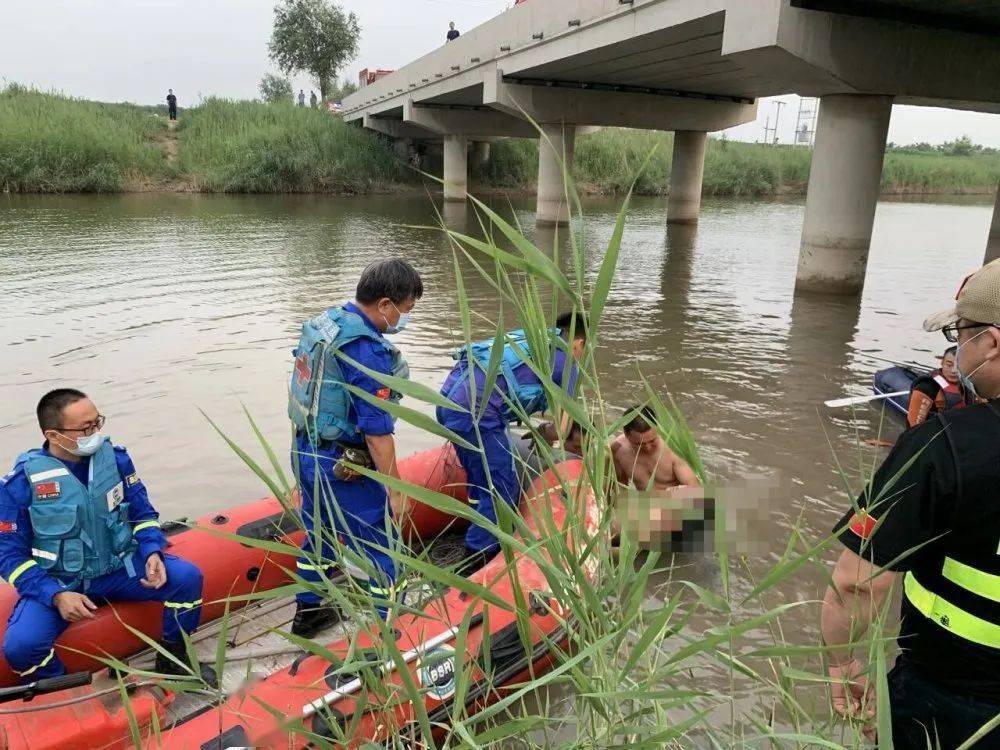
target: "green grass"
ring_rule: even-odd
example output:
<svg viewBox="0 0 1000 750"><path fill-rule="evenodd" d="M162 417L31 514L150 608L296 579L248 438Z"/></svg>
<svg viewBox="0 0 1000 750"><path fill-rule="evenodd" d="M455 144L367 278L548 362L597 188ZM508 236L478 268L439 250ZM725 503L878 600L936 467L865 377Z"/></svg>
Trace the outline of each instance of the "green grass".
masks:
<svg viewBox="0 0 1000 750"><path fill-rule="evenodd" d="M610 128L577 138L573 174L581 191L609 195L624 195L649 152L656 148L635 187L635 194L659 195L668 193L673 136L669 133ZM780 194L804 194L809 180L811 151L802 147L749 144L712 137L707 148L703 190L706 195L727 196L764 196ZM992 193L1000 179L1000 155L953 156L942 154L919 154L891 151L885 157L882 182L885 193ZM474 175L484 187L532 188L537 175L537 142L505 140L493 144L490 164Z"/></svg>
<svg viewBox="0 0 1000 750"><path fill-rule="evenodd" d="M146 109L126 104L107 104L78 100L55 94L43 93L12 84L0 92L0 190L31 192L112 192L134 188L141 182L160 179L168 174L164 151L156 142L166 131L165 122L149 113Z"/></svg>
<svg viewBox="0 0 1000 750"><path fill-rule="evenodd" d="M380 189L409 177L409 173L396 159L389 145L377 136L345 124L324 111L279 104L267 105L258 102L209 99L198 107L187 110L179 128L179 154L181 170L195 189L218 192L276 193L289 192L363 192Z"/></svg>
<svg viewBox="0 0 1000 750"><path fill-rule="evenodd" d="M178 163L168 164L164 141L175 136L167 131L165 107L92 102L36 91L12 84L0 92L0 190L16 192L114 192L154 188L242 193L322 192L361 193L385 190L404 182L417 183L414 173L396 159L388 140L342 122L323 111L278 104L210 99L182 111L177 136ZM649 154L653 153L635 185L635 194L660 195L668 191L673 136L669 133L608 128L577 139L573 173L581 193L624 195ZM805 148L741 143L713 137L709 142L704 179L705 195L749 197L804 193L808 182L811 152ZM965 156L895 149L886 154L882 180L883 192L899 194L990 193L1000 181L1000 153L982 153ZM534 190L537 173L538 145L536 140L504 139L493 144L490 162L473 170L472 178L479 187L512 190Z"/></svg>

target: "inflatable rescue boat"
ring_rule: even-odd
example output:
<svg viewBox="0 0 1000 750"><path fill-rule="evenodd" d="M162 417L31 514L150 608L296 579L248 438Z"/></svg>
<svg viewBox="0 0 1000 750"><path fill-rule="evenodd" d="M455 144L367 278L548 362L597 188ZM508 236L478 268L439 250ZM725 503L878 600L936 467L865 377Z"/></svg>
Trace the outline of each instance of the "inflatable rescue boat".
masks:
<svg viewBox="0 0 1000 750"><path fill-rule="evenodd" d="M403 685L416 686L432 726L443 727L459 699L464 705L482 705L507 686L543 672L552 665L554 647L565 643L572 621L552 594L536 560L515 551L510 565L502 554L468 577L490 593L480 598L451 587L425 597L391 622L391 631L372 623L344 622L313 640L318 647L299 650L274 630L286 626L295 605L291 599L252 604L232 617L245 619L236 628L256 629L256 635L231 636L234 624L230 621L221 700L198 694L173 694L154 681L132 676L127 683L129 711L124 710L121 685L108 679L37 696L29 703L0 704L0 748L30 749L128 747L138 739L148 748L306 748L318 736L338 746L353 747L369 742L380 744L396 733L420 735L419 714ZM552 560L541 541L559 533L576 552L593 542L600 529L599 507L579 460L564 462L535 481L519 507L527 529L520 536ZM462 548L464 522L423 506L413 510L413 547L422 539L430 561L446 567L456 562L448 549ZM464 478L450 447L412 458L404 477L462 499ZM277 572L294 561L264 561L261 554L257 579L273 586L287 581ZM265 514L274 505L257 509L274 533L288 534L279 520ZM587 558L581 574L591 580L597 575L597 558ZM455 675L464 664L471 680L459 690ZM211 661L217 645L209 641L198 655ZM214 537L209 536L219 558L232 554ZM238 652L249 642L257 645L256 657ZM395 652L395 658L383 659L387 648ZM273 574L264 570L266 564L277 565ZM151 627L157 618L148 614L146 621ZM380 641L386 631L392 645ZM240 582L240 591L253 588Z"/></svg>

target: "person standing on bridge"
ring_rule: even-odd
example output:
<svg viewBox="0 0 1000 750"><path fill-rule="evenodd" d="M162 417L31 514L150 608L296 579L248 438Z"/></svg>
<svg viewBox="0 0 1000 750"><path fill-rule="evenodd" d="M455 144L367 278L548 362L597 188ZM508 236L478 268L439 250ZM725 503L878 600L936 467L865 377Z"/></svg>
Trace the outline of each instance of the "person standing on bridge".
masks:
<svg viewBox="0 0 1000 750"><path fill-rule="evenodd" d="M899 645L903 649L888 677L890 706L877 706L877 711L890 710L894 745L898 750L926 749L928 736L935 746L954 750L1000 712L1000 505L995 498L1000 476L1000 263L996 260L966 279L953 307L924 321L926 331L941 330L949 342L957 343L956 370L967 396L990 399L962 409L937 412L931 419L904 433L855 505L835 529L845 548L836 564L822 607L822 635L829 652L832 697L837 712L867 721L872 734L876 710L866 668L847 645L863 639L873 617L877 617L892 589L901 584L903 591ZM983 736L981 747L1000 747L1000 728Z"/></svg>
<svg viewBox="0 0 1000 750"><path fill-rule="evenodd" d="M173 93L172 89L168 89L168 94L166 98L168 106L168 112L169 120L176 121L177 119L177 98Z"/></svg>
<svg viewBox="0 0 1000 750"><path fill-rule="evenodd" d="M456 28L455 22L453 21L449 23L449 30L447 33L446 43L453 41L460 37L460 32Z"/></svg>

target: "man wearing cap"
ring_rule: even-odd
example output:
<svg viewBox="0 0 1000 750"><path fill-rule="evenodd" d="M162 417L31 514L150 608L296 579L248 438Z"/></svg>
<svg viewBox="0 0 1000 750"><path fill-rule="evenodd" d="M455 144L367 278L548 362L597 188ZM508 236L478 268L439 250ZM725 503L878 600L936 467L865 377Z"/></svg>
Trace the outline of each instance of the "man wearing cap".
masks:
<svg viewBox="0 0 1000 750"><path fill-rule="evenodd" d="M875 726L874 680L869 686L865 666L859 660L868 647L853 650L849 643L863 641L867 629L896 585L903 587L899 646L902 651L888 677L890 706L877 706L877 711L891 710L895 748L927 748L928 736L933 746L954 750L1000 712L1000 440L1000 261L993 261L968 278L960 289L955 306L924 321L927 331L941 330L949 341L958 344L956 367L966 393L986 401L960 410L936 413L926 422L903 434L865 491L835 529L845 548L836 564L822 609L822 634L829 651L834 706L841 714L863 719L870 734ZM993 729L976 747L1000 747L1000 729Z"/></svg>

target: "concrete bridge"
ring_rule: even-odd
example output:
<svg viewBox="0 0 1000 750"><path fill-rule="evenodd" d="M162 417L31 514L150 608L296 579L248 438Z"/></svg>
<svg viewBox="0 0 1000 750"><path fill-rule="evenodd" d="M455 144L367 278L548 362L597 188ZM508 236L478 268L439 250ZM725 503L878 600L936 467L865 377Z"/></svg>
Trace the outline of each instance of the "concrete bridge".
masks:
<svg viewBox="0 0 1000 750"><path fill-rule="evenodd" d="M1000 112L1000 4L989 0L528 0L344 100L344 119L407 143L415 140L443 142L445 200L465 200L470 141L477 158L485 158L494 137L540 137L537 222L561 223L569 218L560 163L572 161L575 136L582 126L612 126L675 131L667 220L692 224L698 218L707 133L754 120L759 97L796 93L821 99L797 277L797 289L856 294L863 286L891 107L894 102ZM1000 255L1000 194L987 254Z"/></svg>

